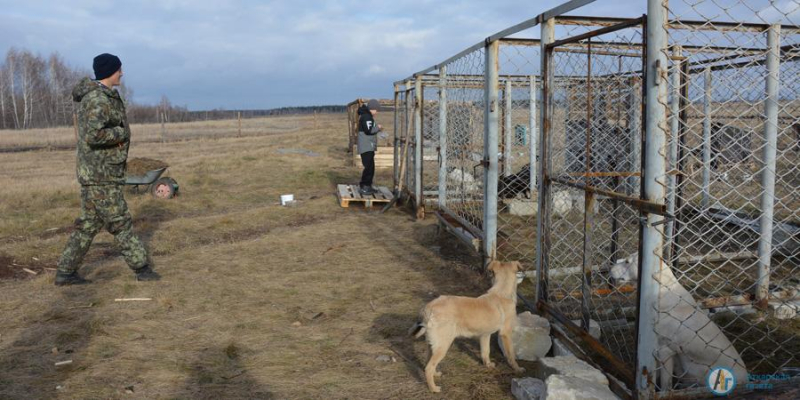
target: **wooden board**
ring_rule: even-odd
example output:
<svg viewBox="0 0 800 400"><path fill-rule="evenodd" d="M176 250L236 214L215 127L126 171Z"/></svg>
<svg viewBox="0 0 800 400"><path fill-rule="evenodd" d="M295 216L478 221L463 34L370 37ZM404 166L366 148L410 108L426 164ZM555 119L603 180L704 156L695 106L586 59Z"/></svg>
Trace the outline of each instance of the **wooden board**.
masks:
<svg viewBox="0 0 800 400"><path fill-rule="evenodd" d="M372 203L387 203L391 201L393 197L392 193L387 187L381 186L376 187L378 191L374 195L364 196L359 193L359 185L353 185L339 184L337 187L337 195L341 207L348 208L351 202L362 202L366 208L372 207Z"/></svg>
<svg viewBox="0 0 800 400"><path fill-rule="evenodd" d="M375 169L392 168L394 165L394 148L390 146L379 146L376 152L375 157ZM357 146L353 146L352 150L353 156L353 165L360 167L362 165L360 155L357 151Z"/></svg>

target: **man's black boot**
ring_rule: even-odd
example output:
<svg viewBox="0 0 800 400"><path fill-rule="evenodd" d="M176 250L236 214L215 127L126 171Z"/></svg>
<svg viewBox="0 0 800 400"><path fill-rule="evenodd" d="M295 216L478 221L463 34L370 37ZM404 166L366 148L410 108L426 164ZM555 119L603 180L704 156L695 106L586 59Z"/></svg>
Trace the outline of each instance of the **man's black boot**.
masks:
<svg viewBox="0 0 800 400"><path fill-rule="evenodd" d="M157 281L161 279L160 275L156 272L148 265L134 271L137 281Z"/></svg>
<svg viewBox="0 0 800 400"><path fill-rule="evenodd" d="M373 195L375 192L371 186L360 186L359 193L362 195Z"/></svg>
<svg viewBox="0 0 800 400"><path fill-rule="evenodd" d="M82 285L91 283L91 281L85 279L79 276L77 272L69 273L57 271L55 279L55 286Z"/></svg>

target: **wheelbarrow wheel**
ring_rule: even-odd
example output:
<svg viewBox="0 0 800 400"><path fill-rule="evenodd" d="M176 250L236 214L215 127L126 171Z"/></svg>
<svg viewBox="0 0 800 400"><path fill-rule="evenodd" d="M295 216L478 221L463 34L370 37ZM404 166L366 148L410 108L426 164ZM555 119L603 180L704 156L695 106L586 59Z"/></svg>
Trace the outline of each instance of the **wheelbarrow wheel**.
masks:
<svg viewBox="0 0 800 400"><path fill-rule="evenodd" d="M179 187L177 183L174 179L167 177L162 177L155 181L150 187L150 192L154 198L164 199L168 199L172 198L178 194Z"/></svg>

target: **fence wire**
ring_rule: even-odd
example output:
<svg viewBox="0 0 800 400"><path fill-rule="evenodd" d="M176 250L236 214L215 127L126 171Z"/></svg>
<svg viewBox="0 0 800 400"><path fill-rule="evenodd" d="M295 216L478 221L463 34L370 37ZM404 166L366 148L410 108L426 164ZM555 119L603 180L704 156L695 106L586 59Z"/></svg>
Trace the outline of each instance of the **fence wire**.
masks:
<svg viewBox="0 0 800 400"><path fill-rule="evenodd" d="M655 329L658 340L656 355L660 391L707 386L706 373L717 366L730 368L743 388L761 383L747 377L751 375L783 374L794 375L800 362L800 326L796 322L800 268L800 195L798 139L798 48L800 33L796 26L769 25L774 23L793 24L798 5L761 1L683 1L670 2L666 29L669 47L662 50L669 58L668 78L669 85L667 132L667 147L659 151L667 158L667 204L675 219L667 223L664 232L665 244L663 264L655 279L662 281Z"/></svg>

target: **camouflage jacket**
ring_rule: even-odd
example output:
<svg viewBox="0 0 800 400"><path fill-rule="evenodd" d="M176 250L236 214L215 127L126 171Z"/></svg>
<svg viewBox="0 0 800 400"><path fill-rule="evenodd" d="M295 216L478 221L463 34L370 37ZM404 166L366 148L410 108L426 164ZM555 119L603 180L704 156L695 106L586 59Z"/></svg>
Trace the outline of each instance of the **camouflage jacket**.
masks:
<svg viewBox="0 0 800 400"><path fill-rule="evenodd" d="M74 101L80 103L78 108L77 175L79 183L83 185L118 184L124 183L127 158L130 140L130 129L128 125L124 104L122 99L117 91L106 87L88 78L84 78L75 87L72 93Z"/></svg>

